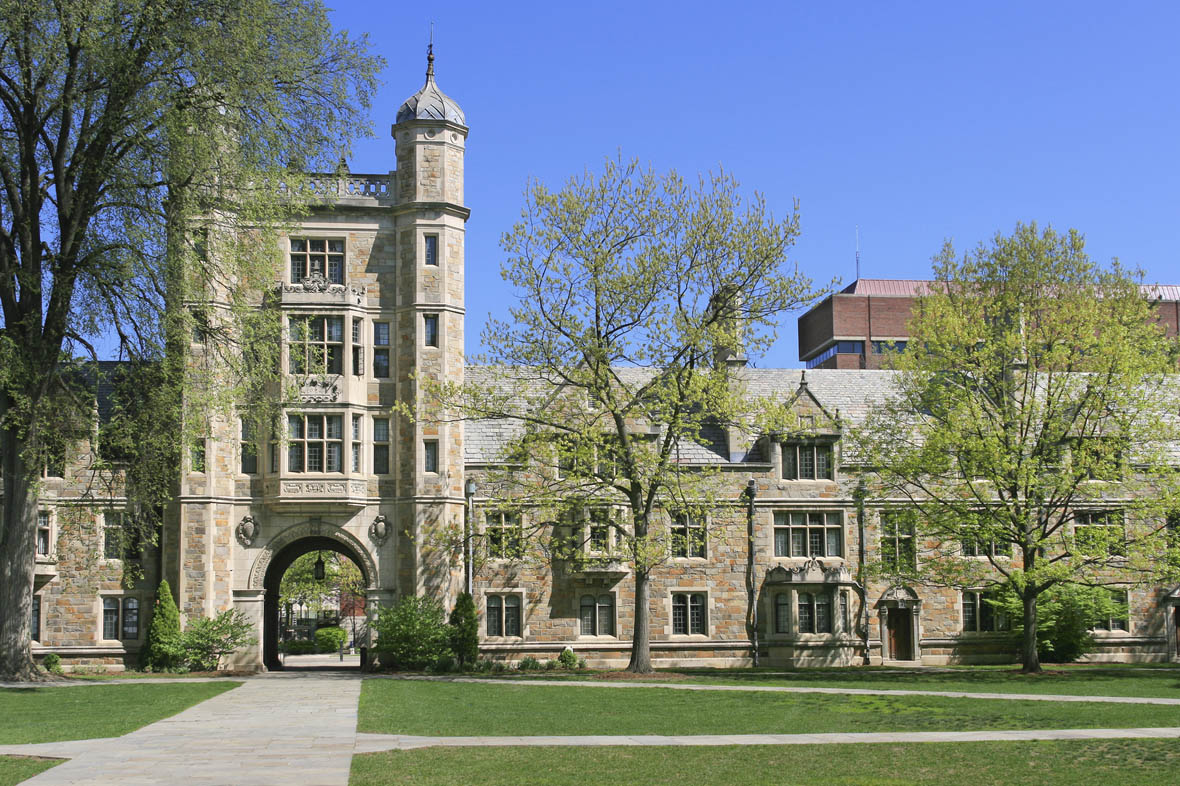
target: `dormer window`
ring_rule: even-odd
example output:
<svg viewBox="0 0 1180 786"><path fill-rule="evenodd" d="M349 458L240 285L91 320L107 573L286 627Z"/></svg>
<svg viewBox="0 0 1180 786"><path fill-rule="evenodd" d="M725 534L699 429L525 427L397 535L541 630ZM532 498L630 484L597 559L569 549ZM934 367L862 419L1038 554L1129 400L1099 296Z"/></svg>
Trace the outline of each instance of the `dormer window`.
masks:
<svg viewBox="0 0 1180 786"><path fill-rule="evenodd" d="M782 478L788 480L805 480L834 479L833 444L826 442L819 443L808 441L806 442L787 442L782 445L783 471Z"/></svg>
<svg viewBox="0 0 1180 786"><path fill-rule="evenodd" d="M308 238L291 238L290 243L290 268L291 284L297 284L312 276L319 276L334 284L343 284L344 256L344 239Z"/></svg>

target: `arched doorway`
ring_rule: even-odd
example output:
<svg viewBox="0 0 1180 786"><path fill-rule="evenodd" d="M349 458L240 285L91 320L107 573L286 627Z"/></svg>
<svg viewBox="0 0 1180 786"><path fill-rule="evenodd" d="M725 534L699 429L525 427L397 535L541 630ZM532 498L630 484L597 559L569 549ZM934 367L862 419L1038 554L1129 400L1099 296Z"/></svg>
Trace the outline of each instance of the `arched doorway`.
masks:
<svg viewBox="0 0 1180 786"><path fill-rule="evenodd" d="M361 572L366 587L372 587L374 582L373 566L345 543L338 539L324 535L307 535L287 543L274 552L266 567L262 585L264 592L263 617L263 662L267 669L273 670L282 669L282 664L279 655L280 586L283 576L296 559L310 552L321 551L338 553L355 563Z"/></svg>
<svg viewBox="0 0 1180 786"><path fill-rule="evenodd" d="M884 661L911 662L921 660L920 633L920 622L921 600L910 587L895 586L886 591L878 602L879 626L882 639L882 657Z"/></svg>

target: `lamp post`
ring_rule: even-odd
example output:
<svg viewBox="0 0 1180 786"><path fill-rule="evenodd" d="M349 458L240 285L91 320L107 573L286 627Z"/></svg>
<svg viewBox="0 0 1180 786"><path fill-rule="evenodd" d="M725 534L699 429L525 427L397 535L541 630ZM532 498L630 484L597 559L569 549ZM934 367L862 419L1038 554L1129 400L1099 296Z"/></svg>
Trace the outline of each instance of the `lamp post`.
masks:
<svg viewBox="0 0 1180 786"><path fill-rule="evenodd" d="M753 664L756 668L759 664L759 644L755 573L755 548L754 507L757 485L755 480L750 478L743 493L747 506L746 514L747 522L747 573L746 578L748 597L748 619L750 627L753 646Z"/></svg>
<svg viewBox="0 0 1180 786"><path fill-rule="evenodd" d="M464 535L464 550L465 590L469 595L473 593L473 573L472 540L474 520L473 507L473 500L477 490L477 485L474 479L468 478L464 485L464 494L466 499Z"/></svg>

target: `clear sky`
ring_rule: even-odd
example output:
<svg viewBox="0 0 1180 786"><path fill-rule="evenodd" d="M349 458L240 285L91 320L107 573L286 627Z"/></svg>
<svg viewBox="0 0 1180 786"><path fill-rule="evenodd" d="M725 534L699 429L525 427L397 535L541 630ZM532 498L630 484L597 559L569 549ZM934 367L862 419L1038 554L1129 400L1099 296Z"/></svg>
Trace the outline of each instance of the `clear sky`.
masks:
<svg viewBox="0 0 1180 786"><path fill-rule="evenodd" d="M1180 111L1178 105L1180 3L1168 2L807 2L737 3L453 2L433 4L328 0L336 27L367 33L388 64L372 118L377 137L357 144L350 164L353 172L386 172L394 167L389 129L399 104L422 85L430 23L434 21L437 82L464 108L470 129L466 159L468 352L478 352L478 335L489 312L502 315L511 291L499 280L499 236L518 218L526 181L536 177L553 186L617 153L689 175L723 166L749 189L763 192L780 215L799 199L802 231L791 258L818 283L855 279L855 232L859 226L862 277L924 278L945 238L964 249L1026 220L1084 232L1092 258L1142 267L1148 280L1180 284ZM758 366L799 366L793 314L784 316L776 344Z"/></svg>

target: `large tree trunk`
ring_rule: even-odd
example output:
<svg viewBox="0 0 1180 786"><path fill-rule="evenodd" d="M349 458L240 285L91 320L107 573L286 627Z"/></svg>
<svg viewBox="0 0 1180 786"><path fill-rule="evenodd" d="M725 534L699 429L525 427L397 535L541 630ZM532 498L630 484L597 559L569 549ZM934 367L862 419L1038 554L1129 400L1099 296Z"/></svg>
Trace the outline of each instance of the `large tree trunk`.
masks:
<svg viewBox="0 0 1180 786"><path fill-rule="evenodd" d="M36 439L35 433L26 432L23 438L10 426L0 431L0 469L3 475L3 498L0 513L0 680L27 681L40 678L30 648L30 629L35 561L35 542L37 503L35 489L36 477L26 462L30 438ZM6 393L0 392L0 419L9 412L9 401Z"/></svg>
<svg viewBox="0 0 1180 786"><path fill-rule="evenodd" d="M649 673L653 671L650 654L649 585L649 576L647 571L642 571L637 569L635 573L634 623L632 646L630 660L627 670L631 672L642 673Z"/></svg>
<svg viewBox="0 0 1180 786"><path fill-rule="evenodd" d="M1023 606L1022 673L1038 673L1042 671L1037 646L1037 605L1038 595L1026 588L1026 593L1022 596Z"/></svg>

